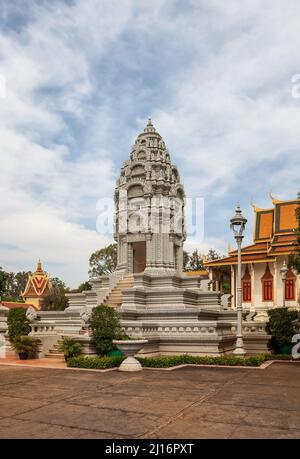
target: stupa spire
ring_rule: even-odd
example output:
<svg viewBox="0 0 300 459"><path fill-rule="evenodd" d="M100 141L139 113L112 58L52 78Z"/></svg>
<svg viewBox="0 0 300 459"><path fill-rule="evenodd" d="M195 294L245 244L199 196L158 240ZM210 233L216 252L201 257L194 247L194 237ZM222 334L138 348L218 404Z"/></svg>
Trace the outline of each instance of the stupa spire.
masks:
<svg viewBox="0 0 300 459"><path fill-rule="evenodd" d="M153 124L151 117L149 115L147 124L144 130L144 133L157 133L157 132Z"/></svg>
<svg viewBox="0 0 300 459"><path fill-rule="evenodd" d="M36 273L43 273L42 265L41 260L39 257L37 265Z"/></svg>

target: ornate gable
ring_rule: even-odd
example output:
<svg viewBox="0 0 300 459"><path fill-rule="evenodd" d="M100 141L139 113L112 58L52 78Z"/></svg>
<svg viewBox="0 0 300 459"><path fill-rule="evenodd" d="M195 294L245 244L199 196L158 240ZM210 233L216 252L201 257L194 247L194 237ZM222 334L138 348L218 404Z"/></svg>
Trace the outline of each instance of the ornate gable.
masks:
<svg viewBox="0 0 300 459"><path fill-rule="evenodd" d="M51 289L51 282L47 274L42 269L41 261L39 259L35 273L31 276L29 276L24 292L23 291L22 296L27 303L27 300L32 301L35 297L37 300L41 300L48 294Z"/></svg>

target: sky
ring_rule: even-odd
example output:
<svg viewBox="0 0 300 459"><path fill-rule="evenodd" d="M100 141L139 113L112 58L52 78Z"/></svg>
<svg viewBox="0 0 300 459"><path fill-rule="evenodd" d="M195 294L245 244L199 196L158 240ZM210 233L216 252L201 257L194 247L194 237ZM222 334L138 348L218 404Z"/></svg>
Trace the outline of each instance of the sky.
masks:
<svg viewBox="0 0 300 459"><path fill-rule="evenodd" d="M211 247L226 254L228 242L235 245L228 224L238 201L248 220L244 243L251 243L253 231L253 202L259 207L271 208L270 191L279 199L294 199L300 187L300 67L299 0L162 0L0 0L0 265L7 271L33 270L40 256L46 271L74 287L88 278L88 259L92 252L112 242L111 237L98 231L96 225L101 201L112 197L122 162L127 159L136 136L144 129L149 115L163 138L178 169L187 197L203 199L204 205L204 236L188 240L185 247L205 252Z"/></svg>

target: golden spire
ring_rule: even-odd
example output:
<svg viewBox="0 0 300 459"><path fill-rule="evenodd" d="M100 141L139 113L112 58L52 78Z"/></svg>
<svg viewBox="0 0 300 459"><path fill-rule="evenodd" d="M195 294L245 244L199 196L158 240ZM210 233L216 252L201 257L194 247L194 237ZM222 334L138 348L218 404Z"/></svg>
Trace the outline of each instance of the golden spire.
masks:
<svg viewBox="0 0 300 459"><path fill-rule="evenodd" d="M232 248L230 242L228 244L228 253L229 255L232 251Z"/></svg>
<svg viewBox="0 0 300 459"><path fill-rule="evenodd" d="M39 259L37 265L36 274L43 274L42 264L40 258Z"/></svg>

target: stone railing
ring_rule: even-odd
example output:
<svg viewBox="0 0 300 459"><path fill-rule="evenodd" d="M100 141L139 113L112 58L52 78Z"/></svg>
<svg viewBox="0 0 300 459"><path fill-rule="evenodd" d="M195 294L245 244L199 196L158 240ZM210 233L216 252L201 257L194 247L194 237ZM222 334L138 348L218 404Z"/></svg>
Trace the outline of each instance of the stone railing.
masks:
<svg viewBox="0 0 300 459"><path fill-rule="evenodd" d="M47 335L52 334L56 334L56 328L55 321L44 321L40 323L36 322L30 323L31 329L32 329L30 335L43 335L43 334Z"/></svg>

